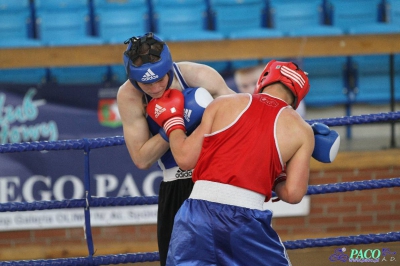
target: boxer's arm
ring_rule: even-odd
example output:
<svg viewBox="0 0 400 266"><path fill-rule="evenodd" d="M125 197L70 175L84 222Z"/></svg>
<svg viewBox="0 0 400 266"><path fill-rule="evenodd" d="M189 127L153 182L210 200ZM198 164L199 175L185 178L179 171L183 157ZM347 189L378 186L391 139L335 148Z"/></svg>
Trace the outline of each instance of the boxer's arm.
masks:
<svg viewBox="0 0 400 266"><path fill-rule="evenodd" d="M178 64L184 76L186 81L190 87L202 87L208 90L213 97L214 98L224 95L231 94L235 94L235 92L229 88L223 78L216 70L209 66L192 62L179 62Z"/></svg>
<svg viewBox="0 0 400 266"><path fill-rule="evenodd" d="M205 134L211 133L212 123L214 119L215 113L218 107L217 101L219 100L215 100L209 104L205 110L200 124L193 132L189 137L181 130L176 130L172 131L169 137L171 150L175 159L175 160L181 169L186 170L193 169L197 162L200 155Z"/></svg>
<svg viewBox="0 0 400 266"><path fill-rule="evenodd" d="M117 95L118 108L123 125L123 132L126 145L132 160L139 169L147 169L157 161L169 148L168 143L164 141L160 135L158 134L151 138L151 136L145 115L144 106L142 100L143 94L134 88L132 84L127 80L120 88Z"/></svg>
<svg viewBox="0 0 400 266"><path fill-rule="evenodd" d="M307 192L308 186L310 161L312 152L314 148L314 139L313 132L310 126L306 125L302 125L296 132L301 138L301 145L286 164L286 180L275 185L275 191L278 197L282 200L288 203L295 204L299 203Z"/></svg>

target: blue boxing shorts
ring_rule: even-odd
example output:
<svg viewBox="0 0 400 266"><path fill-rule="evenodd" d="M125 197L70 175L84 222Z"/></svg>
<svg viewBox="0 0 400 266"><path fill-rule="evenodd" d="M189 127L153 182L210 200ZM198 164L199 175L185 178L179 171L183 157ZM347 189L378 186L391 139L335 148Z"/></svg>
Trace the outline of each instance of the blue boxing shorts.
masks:
<svg viewBox="0 0 400 266"><path fill-rule="evenodd" d="M203 265L221 265L232 266L255 265L260 266L264 265L276 266L291 265L290 261L287 255L286 250L276 232L271 227L272 212L268 210L253 209L245 207L210 201L192 197L196 187L197 181L194 187L191 197L185 201L176 215L167 258L167 266L186 265L194 265L198 266ZM220 194L224 190L218 190Z"/></svg>

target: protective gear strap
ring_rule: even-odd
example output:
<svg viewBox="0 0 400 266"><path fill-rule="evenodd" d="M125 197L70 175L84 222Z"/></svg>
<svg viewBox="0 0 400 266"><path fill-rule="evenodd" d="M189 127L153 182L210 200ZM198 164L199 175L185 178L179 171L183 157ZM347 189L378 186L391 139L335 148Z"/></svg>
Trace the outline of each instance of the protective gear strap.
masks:
<svg viewBox="0 0 400 266"><path fill-rule="evenodd" d="M134 66L134 62L139 56L142 60L142 64L145 64L150 62L151 58L150 55L155 56L161 59L161 51L158 51L150 48L147 54L141 55L140 55L138 50L141 45L146 44L150 47L154 44L156 43L160 43L164 46L165 42L155 40L153 37L153 33L149 33L139 38L135 37L132 37L124 42L124 44L132 43L130 44L132 44L130 49L124 52L127 56L128 51L134 51L135 55L131 58L131 62Z"/></svg>

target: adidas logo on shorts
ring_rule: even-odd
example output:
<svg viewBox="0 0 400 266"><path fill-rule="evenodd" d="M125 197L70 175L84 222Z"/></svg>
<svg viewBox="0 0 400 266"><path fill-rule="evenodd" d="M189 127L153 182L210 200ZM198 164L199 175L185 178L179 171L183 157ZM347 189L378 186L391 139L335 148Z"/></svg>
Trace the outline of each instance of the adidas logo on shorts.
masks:
<svg viewBox="0 0 400 266"><path fill-rule="evenodd" d="M157 104L156 103L155 110L155 116L156 118L162 113L166 110L165 108Z"/></svg>
<svg viewBox="0 0 400 266"><path fill-rule="evenodd" d="M187 178L192 176L192 170L183 170L180 168L179 168L176 173L175 176L177 178Z"/></svg>
<svg viewBox="0 0 400 266"><path fill-rule="evenodd" d="M144 81L148 81L159 78L159 76L157 75L149 68L143 76L141 80Z"/></svg>

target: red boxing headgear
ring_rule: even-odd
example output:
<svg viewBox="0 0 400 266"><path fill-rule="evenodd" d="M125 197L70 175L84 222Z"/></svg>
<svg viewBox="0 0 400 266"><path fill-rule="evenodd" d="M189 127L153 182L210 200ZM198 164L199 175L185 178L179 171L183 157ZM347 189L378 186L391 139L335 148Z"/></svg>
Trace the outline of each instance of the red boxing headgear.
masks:
<svg viewBox="0 0 400 266"><path fill-rule="evenodd" d="M295 63L291 62L282 62L274 60L271 60L266 66L257 83L254 93L260 93L263 88L274 83L279 82L286 86L287 88L291 90L294 96L294 101L291 106L295 109L297 108L301 100L306 96L309 91L310 87L309 81L307 76L308 74L300 69L298 67Z"/></svg>

